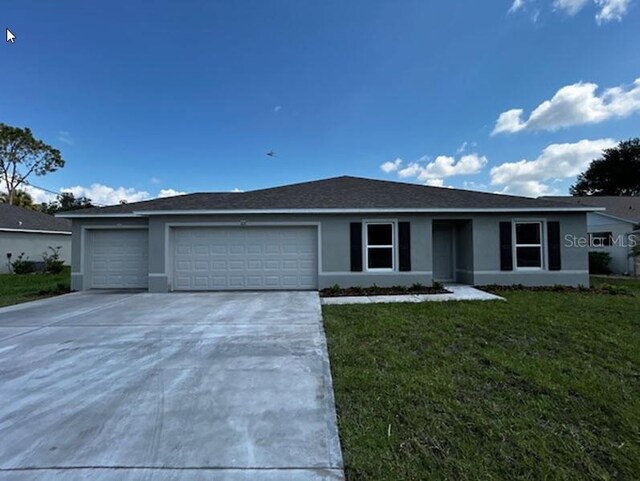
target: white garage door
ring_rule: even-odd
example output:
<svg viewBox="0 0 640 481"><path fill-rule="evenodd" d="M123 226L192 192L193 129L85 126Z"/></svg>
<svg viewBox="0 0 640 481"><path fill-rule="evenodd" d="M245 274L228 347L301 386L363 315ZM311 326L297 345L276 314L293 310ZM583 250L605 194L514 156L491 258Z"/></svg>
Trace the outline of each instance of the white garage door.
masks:
<svg viewBox="0 0 640 481"><path fill-rule="evenodd" d="M91 246L89 250L91 288L146 288L148 284L148 230L141 230L122 229L124 230L91 230Z"/></svg>
<svg viewBox="0 0 640 481"><path fill-rule="evenodd" d="M317 240L315 227L217 227L213 228L176 228L173 233L173 252L174 276L173 287L177 290L258 290L315 289L317 285Z"/></svg>

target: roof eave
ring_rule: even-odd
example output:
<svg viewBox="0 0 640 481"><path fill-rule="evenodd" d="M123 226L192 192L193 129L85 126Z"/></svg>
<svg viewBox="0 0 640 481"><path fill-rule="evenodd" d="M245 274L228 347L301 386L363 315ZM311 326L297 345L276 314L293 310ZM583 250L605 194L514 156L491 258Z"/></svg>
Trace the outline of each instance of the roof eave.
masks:
<svg viewBox="0 0 640 481"><path fill-rule="evenodd" d="M88 218L102 218L107 217L114 218L135 218L141 216L133 213L116 213L84 214L60 213L56 213L54 217L67 219Z"/></svg>
<svg viewBox="0 0 640 481"><path fill-rule="evenodd" d="M29 233L46 234L54 234L67 235L71 235L71 231L58 231L54 230L34 229L22 229L8 228L0 227L0 231L5 232Z"/></svg>
<svg viewBox="0 0 640 481"><path fill-rule="evenodd" d="M155 216L180 215L224 215L273 214L355 214L364 213L369 214L384 213L499 213L552 212L598 212L606 209L598 207L559 207L529 207L507 208L321 208L299 209L203 209L161 210L135 211L131 213L69 214L56 214L57 217L69 219L100 218L135 218Z"/></svg>
<svg viewBox="0 0 640 481"><path fill-rule="evenodd" d="M591 212L604 210L603 208L583 207L522 207L520 208L347 208L331 209L323 208L301 209L212 209L190 210L134 211L133 215L144 216L183 215L208 215L231 214L338 214L365 213L369 214L378 213L473 213L546 212Z"/></svg>

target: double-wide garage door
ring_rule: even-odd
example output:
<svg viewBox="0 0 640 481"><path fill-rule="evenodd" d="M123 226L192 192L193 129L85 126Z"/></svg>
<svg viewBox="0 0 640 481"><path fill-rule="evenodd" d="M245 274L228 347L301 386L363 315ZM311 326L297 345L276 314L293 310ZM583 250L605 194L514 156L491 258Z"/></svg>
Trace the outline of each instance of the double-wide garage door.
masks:
<svg viewBox="0 0 640 481"><path fill-rule="evenodd" d="M212 227L174 228L172 233L173 277L173 289L178 290L260 290L313 289L317 288L317 236L315 227L287 227Z"/></svg>

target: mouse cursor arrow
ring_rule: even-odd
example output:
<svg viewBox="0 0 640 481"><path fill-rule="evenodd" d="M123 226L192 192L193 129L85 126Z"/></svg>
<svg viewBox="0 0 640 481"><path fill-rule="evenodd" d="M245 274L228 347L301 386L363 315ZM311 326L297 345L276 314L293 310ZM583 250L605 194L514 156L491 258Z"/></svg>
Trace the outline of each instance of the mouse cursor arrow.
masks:
<svg viewBox="0 0 640 481"><path fill-rule="evenodd" d="M6 42L8 42L15 43L16 36L8 29L10 28L6 28Z"/></svg>

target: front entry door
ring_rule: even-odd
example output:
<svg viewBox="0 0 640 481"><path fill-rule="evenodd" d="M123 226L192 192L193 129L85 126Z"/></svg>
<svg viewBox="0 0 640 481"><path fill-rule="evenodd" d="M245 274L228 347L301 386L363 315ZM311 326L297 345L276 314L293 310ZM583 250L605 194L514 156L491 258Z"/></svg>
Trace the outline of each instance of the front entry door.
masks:
<svg viewBox="0 0 640 481"><path fill-rule="evenodd" d="M449 223L440 223L434 222L433 227L433 277L435 281L446 282L451 282L455 280L454 263L454 238L453 225Z"/></svg>

